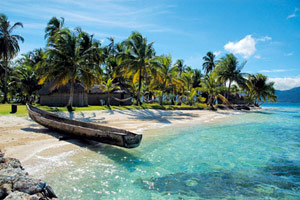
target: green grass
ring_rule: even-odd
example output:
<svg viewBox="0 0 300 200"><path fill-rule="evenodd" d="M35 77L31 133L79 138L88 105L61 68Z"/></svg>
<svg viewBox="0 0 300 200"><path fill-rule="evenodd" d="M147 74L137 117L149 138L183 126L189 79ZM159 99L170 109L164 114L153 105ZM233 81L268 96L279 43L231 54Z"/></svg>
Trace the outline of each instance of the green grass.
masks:
<svg viewBox="0 0 300 200"><path fill-rule="evenodd" d="M103 110L107 110L111 109L116 110L124 110L145 109L154 109L171 110L175 110L179 109L183 110L203 109L207 109L207 108L206 104L198 104L190 106L191 105L166 105L162 106L157 103L153 103L155 104L144 104L140 106L133 105L129 106L111 106L110 108L107 106L98 106L78 107L74 107L75 112L88 111ZM17 109L17 113L11 114L11 104L0 104L0 115L8 115L21 116L26 116L28 115L27 110L25 105L18 105ZM54 107L44 106L34 105L43 110L44 110L52 112L64 111L68 111L66 107Z"/></svg>
<svg viewBox="0 0 300 200"><path fill-rule="evenodd" d="M0 115L8 115L23 116L27 116L27 110L25 105L18 105L17 109L17 113L11 114L10 115L11 109L11 104L0 104Z"/></svg>

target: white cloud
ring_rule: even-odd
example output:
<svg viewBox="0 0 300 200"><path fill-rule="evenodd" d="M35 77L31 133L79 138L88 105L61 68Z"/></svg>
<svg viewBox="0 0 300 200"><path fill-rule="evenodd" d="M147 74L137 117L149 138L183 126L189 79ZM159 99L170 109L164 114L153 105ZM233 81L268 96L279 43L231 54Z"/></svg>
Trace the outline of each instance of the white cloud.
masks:
<svg viewBox="0 0 300 200"><path fill-rule="evenodd" d="M248 58L255 53L256 49L255 44L256 46L256 42L255 40L251 35L247 35L246 37L241 40L237 42L229 42L224 46L225 50L226 50L232 53L239 54L243 55L244 58Z"/></svg>
<svg viewBox="0 0 300 200"><path fill-rule="evenodd" d="M222 52L223 51L217 51L213 53L216 57L220 55Z"/></svg>
<svg viewBox="0 0 300 200"><path fill-rule="evenodd" d="M276 72L274 73L279 72L284 72L289 71L291 70L280 69L277 69L273 70L261 70L258 72L263 73L273 73Z"/></svg>
<svg viewBox="0 0 300 200"><path fill-rule="evenodd" d="M299 87L300 85L300 76L296 77L292 77L278 78L269 78L269 81L274 82L275 82L274 87L275 89L280 90L287 90L291 89L295 87Z"/></svg>
<svg viewBox="0 0 300 200"><path fill-rule="evenodd" d="M261 57L262 56L258 55L253 56L257 59L261 59Z"/></svg>
<svg viewBox="0 0 300 200"><path fill-rule="evenodd" d="M297 15L297 11L300 9L296 8L295 8L294 12L286 17L288 18L286 19L295 18Z"/></svg>
<svg viewBox="0 0 300 200"><path fill-rule="evenodd" d="M264 42L273 39L269 36L265 36L260 38L253 38L252 35L247 35L247 36L239 41L235 42L228 42L228 43L224 45L224 49L232 53L236 54L240 54L246 59L253 55L256 51L256 46L257 42ZM254 57L260 60L261 56L258 55Z"/></svg>

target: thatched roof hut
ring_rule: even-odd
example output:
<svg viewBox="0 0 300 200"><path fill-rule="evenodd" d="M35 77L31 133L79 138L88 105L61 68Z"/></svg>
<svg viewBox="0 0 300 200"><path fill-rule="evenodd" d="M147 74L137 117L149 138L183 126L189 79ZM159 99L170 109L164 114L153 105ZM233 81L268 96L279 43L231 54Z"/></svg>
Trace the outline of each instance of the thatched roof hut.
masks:
<svg viewBox="0 0 300 200"><path fill-rule="evenodd" d="M53 81L47 84L39 91L40 99L40 105L55 106L66 106L68 102L70 95L70 90L71 84L69 83L65 85L58 88L56 87L52 87L53 85ZM79 107L88 106L88 97L87 92L83 84L77 81L74 85L74 89L73 106Z"/></svg>

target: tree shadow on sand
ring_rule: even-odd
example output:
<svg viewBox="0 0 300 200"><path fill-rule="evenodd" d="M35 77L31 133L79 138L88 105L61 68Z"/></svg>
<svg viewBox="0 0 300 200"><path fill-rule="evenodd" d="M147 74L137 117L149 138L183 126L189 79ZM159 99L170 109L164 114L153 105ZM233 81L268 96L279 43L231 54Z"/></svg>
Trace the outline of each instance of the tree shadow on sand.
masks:
<svg viewBox="0 0 300 200"><path fill-rule="evenodd" d="M87 114L86 114L83 112L77 113L71 112L65 113L67 112L60 112L55 114L59 115L58 116L69 119L81 121L86 122L103 123L108 123L104 121L105 119L105 117L97 118L96 113L94 112Z"/></svg>
<svg viewBox="0 0 300 200"><path fill-rule="evenodd" d="M137 119L145 121L156 121L160 123L170 124L173 123L169 120L174 120L191 119L200 116L197 114L189 113L185 113L180 111L176 111L156 110L143 109L139 110L115 110L116 113L125 114L130 116L129 119Z"/></svg>

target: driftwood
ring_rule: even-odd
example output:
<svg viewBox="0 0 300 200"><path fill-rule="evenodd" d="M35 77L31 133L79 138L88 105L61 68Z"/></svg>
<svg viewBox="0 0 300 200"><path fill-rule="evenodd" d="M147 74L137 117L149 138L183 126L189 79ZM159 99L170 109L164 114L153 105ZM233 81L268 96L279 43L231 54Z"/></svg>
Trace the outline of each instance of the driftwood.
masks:
<svg viewBox="0 0 300 200"><path fill-rule="evenodd" d="M114 145L127 148L133 148L138 147L142 139L142 135L133 133L129 131L124 130L100 125L96 124L79 121L60 117L56 115L39 109L33 106L26 104L27 108L30 118L36 122L48 128L59 132L63 132L68 134L77 138L87 139L97 141L103 143Z"/></svg>

